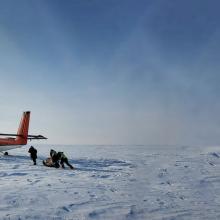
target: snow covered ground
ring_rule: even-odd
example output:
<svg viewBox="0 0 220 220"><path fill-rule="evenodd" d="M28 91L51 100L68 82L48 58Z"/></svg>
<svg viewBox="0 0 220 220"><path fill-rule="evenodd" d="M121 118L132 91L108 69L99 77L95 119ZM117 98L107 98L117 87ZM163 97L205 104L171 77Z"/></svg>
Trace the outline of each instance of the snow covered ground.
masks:
<svg viewBox="0 0 220 220"><path fill-rule="evenodd" d="M124 219L175 220L190 219L195 220L220 219L220 147L198 147L176 146L56 146L36 145L38 152L38 166L33 166L27 152L28 147L8 151L13 156L0 156L0 219L11 220L20 219L45 219L49 220L74 219L109 219L120 220ZM77 170L48 168L42 165L42 160L48 157L50 148L60 151L64 151L69 158L71 163L75 166Z"/></svg>

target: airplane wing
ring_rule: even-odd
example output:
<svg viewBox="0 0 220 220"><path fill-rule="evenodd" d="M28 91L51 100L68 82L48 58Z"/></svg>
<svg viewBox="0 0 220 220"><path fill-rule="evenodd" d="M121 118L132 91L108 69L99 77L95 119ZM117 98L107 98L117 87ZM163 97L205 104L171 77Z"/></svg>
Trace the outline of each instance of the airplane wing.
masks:
<svg viewBox="0 0 220 220"><path fill-rule="evenodd" d="M47 138L41 135L28 135L28 140L32 140L36 139L40 140L38 139L47 139Z"/></svg>
<svg viewBox="0 0 220 220"><path fill-rule="evenodd" d="M36 139L40 140L41 139L47 139L47 138L41 135L28 135L27 138L28 140L32 140ZM22 135L14 134L8 134L0 133L0 136L4 136L15 137L22 137Z"/></svg>
<svg viewBox="0 0 220 220"><path fill-rule="evenodd" d="M22 137L22 135L12 134L8 134L0 133L0 136L8 136L13 137L11 136L15 137L16 136L17 137L18 136Z"/></svg>

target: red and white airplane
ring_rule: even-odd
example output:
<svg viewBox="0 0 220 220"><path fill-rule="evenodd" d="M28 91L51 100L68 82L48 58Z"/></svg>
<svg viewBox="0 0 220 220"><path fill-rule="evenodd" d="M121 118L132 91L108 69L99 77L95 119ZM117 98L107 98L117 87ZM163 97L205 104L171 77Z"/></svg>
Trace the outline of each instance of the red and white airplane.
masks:
<svg viewBox="0 0 220 220"><path fill-rule="evenodd" d="M26 145L28 140L38 139L47 139L47 138L41 135L28 135L29 126L30 116L30 111L25 111L27 112L23 112L23 116L22 116L20 124L18 129L17 134L6 134L0 133L0 136L5 136L4 138L0 138L0 152L12 149L21 147L24 145Z"/></svg>

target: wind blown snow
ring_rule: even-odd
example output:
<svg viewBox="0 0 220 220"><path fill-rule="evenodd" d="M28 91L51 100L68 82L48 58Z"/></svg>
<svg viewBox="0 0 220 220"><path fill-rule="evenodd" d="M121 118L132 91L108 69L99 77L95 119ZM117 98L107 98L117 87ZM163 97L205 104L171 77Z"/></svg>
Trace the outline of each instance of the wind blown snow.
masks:
<svg viewBox="0 0 220 220"><path fill-rule="evenodd" d="M0 219L6 220L41 219L53 220L72 219L76 220L93 219L109 219L120 220L128 219L175 220L190 219L195 220L220 219L220 148L215 147L160 146L50 146L36 145L38 152L37 166L33 166L26 147L9 151L11 156L0 156ZM50 148L65 152L70 162L77 170L51 168L43 166L42 160L48 157Z"/></svg>

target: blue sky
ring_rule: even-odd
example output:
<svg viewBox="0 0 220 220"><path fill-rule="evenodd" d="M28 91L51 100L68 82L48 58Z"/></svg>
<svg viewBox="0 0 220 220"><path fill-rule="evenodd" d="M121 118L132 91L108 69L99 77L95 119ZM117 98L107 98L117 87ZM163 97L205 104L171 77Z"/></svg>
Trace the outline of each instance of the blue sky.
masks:
<svg viewBox="0 0 220 220"><path fill-rule="evenodd" d="M17 129L17 125L22 111L28 110L32 111L30 133L41 133L49 137L47 143L68 144L175 144L208 145L220 144L220 121L219 117L220 107L219 101L220 93L219 81L220 29L219 1L197 0L144 0L68 0L64 1L58 0L0 0L0 116L2 132L11 132Z"/></svg>

